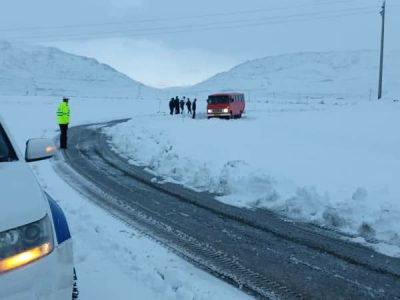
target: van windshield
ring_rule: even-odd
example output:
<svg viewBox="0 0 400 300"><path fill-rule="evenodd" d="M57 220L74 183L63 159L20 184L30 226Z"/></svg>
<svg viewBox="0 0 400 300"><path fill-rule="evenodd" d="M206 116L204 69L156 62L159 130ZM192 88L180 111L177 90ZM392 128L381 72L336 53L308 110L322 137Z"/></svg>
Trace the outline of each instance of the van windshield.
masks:
<svg viewBox="0 0 400 300"><path fill-rule="evenodd" d="M16 156L15 153L11 147L11 145L3 129L0 124L0 163L2 162L6 162L16 160Z"/></svg>
<svg viewBox="0 0 400 300"><path fill-rule="evenodd" d="M209 104L229 104L229 96L209 96L207 102Z"/></svg>

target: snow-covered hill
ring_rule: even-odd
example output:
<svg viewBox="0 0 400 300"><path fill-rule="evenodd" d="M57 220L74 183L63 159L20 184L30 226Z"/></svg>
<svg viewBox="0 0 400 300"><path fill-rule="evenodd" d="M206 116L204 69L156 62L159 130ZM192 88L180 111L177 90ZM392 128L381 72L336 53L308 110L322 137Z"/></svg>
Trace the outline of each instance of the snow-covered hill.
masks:
<svg viewBox="0 0 400 300"><path fill-rule="evenodd" d="M312 52L283 55L263 58L246 62L237 66L226 72L220 73L205 81L188 88L174 91L203 98L209 93L227 91L242 91L246 93L248 98L264 100L281 99L333 98L358 99L369 99L370 95L374 99L377 93L379 62L379 53L374 51L353 51L349 52L338 52L316 53ZM400 51L386 53L385 58L384 81L384 95L388 97L400 97Z"/></svg>
<svg viewBox="0 0 400 300"><path fill-rule="evenodd" d="M0 95L37 95L93 97L100 97L104 98L113 97L126 97L138 99L154 97L158 95L158 90L146 86L130 78L107 65L100 63L94 59L74 55L63 52L55 48L42 47L38 46L18 45L3 41L0 44Z"/></svg>
<svg viewBox="0 0 400 300"><path fill-rule="evenodd" d="M325 53L310 52L267 57L242 63L228 71L217 74L209 79L190 87L174 88L161 90L149 87L128 77L112 68L93 59L74 55L52 48L38 46L18 45L3 41L0 44L0 95L23 95L87 97L150 99L166 99L178 95L204 99L210 93L230 91L240 91L245 92L248 100L299 99L334 99L341 98L355 100L376 98L379 61L379 53L374 51L329 52ZM400 51L386 53L384 76L384 96L392 98L400 98Z"/></svg>

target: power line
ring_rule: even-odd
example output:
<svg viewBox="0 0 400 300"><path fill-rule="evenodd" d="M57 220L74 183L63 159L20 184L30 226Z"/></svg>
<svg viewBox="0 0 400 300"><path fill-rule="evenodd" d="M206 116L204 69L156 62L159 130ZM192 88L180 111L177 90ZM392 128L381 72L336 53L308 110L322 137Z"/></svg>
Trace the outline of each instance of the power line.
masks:
<svg viewBox="0 0 400 300"><path fill-rule="evenodd" d="M183 20L190 20L209 17L232 16L239 15L252 14L266 12L301 8L310 7L319 7L322 5L327 5L344 3L349 4L349 0L345 0L341 1L337 0L338 1L329 1L299 5L292 6L278 7L274 7L266 9L259 9L240 11L233 12L227 13L220 13L206 14L187 16L180 16L159 18L135 20L136 21L117 22L89 23L83 24L78 24L55 26L47 26L25 27L16 28L0 29L0 32L11 32L29 30L70 29L77 28L81 29L84 27L111 26L114 25L130 25L144 23ZM350 2L354 4L354 1Z"/></svg>
<svg viewBox="0 0 400 300"><path fill-rule="evenodd" d="M210 27L209 25L201 25L204 27L194 27L190 26L183 29L179 28L167 30L155 31L119 31L104 33L77 34L63 35L52 36L20 37L16 40L38 40L42 41L46 40L50 41L59 40L82 40L90 38L99 38L122 37L129 37L153 35L169 34L193 32L198 32L214 30L230 29L251 27L255 27L267 25L280 24L294 22L304 22L316 20L323 20L341 17L360 15L355 13L346 13L348 14L332 15L333 16L316 17L312 19L308 18L280 21L253 22L251 23L228 25L223 25ZM369 11L362 14L373 14L373 11Z"/></svg>
<svg viewBox="0 0 400 300"><path fill-rule="evenodd" d="M145 28L141 29L127 30L116 30L110 31L70 34L45 35L27 36L19 36L12 38L18 40L27 40L38 39L42 41L56 39L77 40L91 38L116 37L127 36L138 36L160 34L165 34L187 32L191 32L215 30L250 27L274 24L280 24L290 22L300 22L312 20L320 20L339 17L356 15L374 13L376 7L359 7L359 8L317 12L311 13L295 14L283 16L278 16L266 18L249 19L241 20L186 25L182 26Z"/></svg>

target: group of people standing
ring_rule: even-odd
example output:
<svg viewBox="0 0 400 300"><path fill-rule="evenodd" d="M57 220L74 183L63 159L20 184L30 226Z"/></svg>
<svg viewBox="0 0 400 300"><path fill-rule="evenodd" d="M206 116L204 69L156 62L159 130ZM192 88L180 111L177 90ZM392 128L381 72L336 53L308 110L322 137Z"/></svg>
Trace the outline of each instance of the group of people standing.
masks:
<svg viewBox="0 0 400 300"><path fill-rule="evenodd" d="M197 99L195 98L192 103L188 97L187 100L185 96L181 99L181 101L177 95L175 98L171 98L169 102L169 106L170 112L171 115L176 114L183 114L184 112L185 104L187 108L187 113L191 114L193 119L195 119L196 115L196 108L197 104L196 103Z"/></svg>

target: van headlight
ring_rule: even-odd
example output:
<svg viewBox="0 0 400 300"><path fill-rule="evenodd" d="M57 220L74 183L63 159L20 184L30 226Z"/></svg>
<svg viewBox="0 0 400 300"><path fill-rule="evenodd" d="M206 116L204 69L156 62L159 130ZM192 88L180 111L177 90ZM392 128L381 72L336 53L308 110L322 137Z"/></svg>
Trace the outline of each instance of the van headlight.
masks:
<svg viewBox="0 0 400 300"><path fill-rule="evenodd" d="M209 113L213 113L213 110L212 109L208 109L207 112Z"/></svg>
<svg viewBox="0 0 400 300"><path fill-rule="evenodd" d="M229 111L229 109L228 108L224 108L223 111L223 113L228 113Z"/></svg>
<svg viewBox="0 0 400 300"><path fill-rule="evenodd" d="M46 217L36 222L0 233L0 273L6 272L28 264L41 258L51 253L53 249L53 236L52 225L47 215Z"/></svg>

